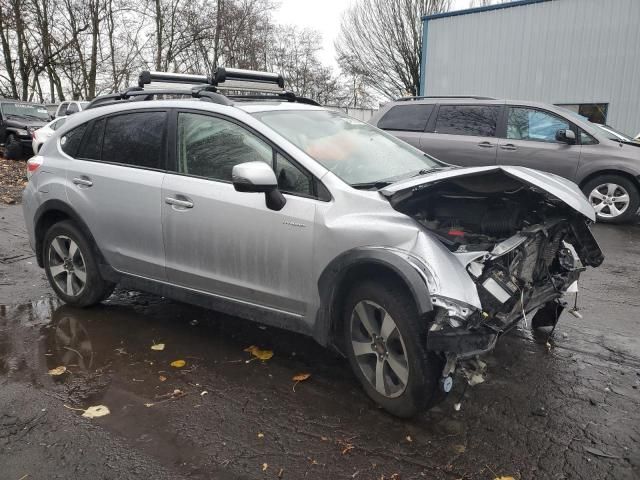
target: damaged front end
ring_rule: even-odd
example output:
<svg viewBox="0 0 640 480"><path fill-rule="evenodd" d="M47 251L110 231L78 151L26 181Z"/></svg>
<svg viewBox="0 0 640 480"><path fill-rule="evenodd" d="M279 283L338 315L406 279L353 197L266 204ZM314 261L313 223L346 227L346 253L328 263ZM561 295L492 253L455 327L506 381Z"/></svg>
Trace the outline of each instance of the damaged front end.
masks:
<svg viewBox="0 0 640 480"><path fill-rule="evenodd" d="M447 368L453 369L457 360L470 358L493 349L499 336L514 327L520 320L531 321L549 314L550 309L556 313L555 319L564 305L566 292L576 291L579 275L588 266L598 266L603 262L603 256L588 226L595 218L592 208L576 186L563 179L520 167L481 167L466 169L452 169L400 184L395 184L383 191L394 208L412 217L456 259L465 272L464 276L447 275L450 280L464 284L464 299L442 294L442 288L431 292L435 314L431 322L427 339L427 350L443 353L449 360ZM426 264L433 264L432 253L427 252L424 259ZM447 274L436 271L433 276Z"/></svg>

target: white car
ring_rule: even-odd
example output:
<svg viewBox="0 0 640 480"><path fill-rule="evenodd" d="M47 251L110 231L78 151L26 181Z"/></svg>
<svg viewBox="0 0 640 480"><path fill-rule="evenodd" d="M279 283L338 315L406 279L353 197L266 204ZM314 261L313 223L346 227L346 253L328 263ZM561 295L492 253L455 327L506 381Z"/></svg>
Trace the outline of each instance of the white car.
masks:
<svg viewBox="0 0 640 480"><path fill-rule="evenodd" d="M54 117L58 118L64 116L68 116L74 113L84 110L89 103L88 101L63 101L58 107Z"/></svg>
<svg viewBox="0 0 640 480"><path fill-rule="evenodd" d="M34 155L37 155L40 148L48 138L52 136L55 131L62 126L65 122L67 117L63 116L55 119L47 124L41 128L34 131L32 135L32 147Z"/></svg>

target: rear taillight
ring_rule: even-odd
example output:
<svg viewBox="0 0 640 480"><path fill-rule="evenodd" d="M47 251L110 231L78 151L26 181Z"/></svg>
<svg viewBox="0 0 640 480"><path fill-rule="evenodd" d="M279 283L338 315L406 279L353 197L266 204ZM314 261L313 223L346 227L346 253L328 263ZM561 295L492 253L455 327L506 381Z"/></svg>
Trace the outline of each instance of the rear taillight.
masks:
<svg viewBox="0 0 640 480"><path fill-rule="evenodd" d="M44 158L41 156L37 155L29 159L27 163L27 178L31 178L41 166L43 163Z"/></svg>

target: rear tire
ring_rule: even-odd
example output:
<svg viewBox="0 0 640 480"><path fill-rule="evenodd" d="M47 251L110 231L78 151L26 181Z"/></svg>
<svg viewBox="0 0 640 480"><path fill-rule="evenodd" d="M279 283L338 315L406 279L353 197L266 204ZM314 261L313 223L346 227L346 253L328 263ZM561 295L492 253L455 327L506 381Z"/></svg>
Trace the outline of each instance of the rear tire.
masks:
<svg viewBox="0 0 640 480"><path fill-rule="evenodd" d="M7 140L5 146L5 155L7 159L17 160L23 157L23 149L22 145L16 137L12 134L7 137Z"/></svg>
<svg viewBox="0 0 640 480"><path fill-rule="evenodd" d="M607 174L593 178L583 185L582 190L596 211L597 221L604 223L625 223L634 219L640 205L640 194L636 185L630 180L624 176L613 174Z"/></svg>
<svg viewBox="0 0 640 480"><path fill-rule="evenodd" d="M392 415L405 418L412 417L432 404L435 399L443 366L442 359L437 355L426 351L427 320L419 318L413 297L397 283L368 281L355 287L348 295L343 313L343 327L344 345L352 370L369 396Z"/></svg>
<svg viewBox="0 0 640 480"><path fill-rule="evenodd" d="M44 267L49 281L56 294L66 303L79 307L87 307L95 305L105 299L113 292L116 285L103 279L100 274L97 260L98 256L95 249L73 222L67 220L54 224L45 235L43 243L43 251Z"/></svg>

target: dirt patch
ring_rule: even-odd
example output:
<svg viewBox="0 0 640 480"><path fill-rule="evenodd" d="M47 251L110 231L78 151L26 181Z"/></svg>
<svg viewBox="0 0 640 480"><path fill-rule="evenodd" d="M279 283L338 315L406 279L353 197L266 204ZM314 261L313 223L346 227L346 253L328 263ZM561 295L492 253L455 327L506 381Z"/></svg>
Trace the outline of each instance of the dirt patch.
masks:
<svg viewBox="0 0 640 480"><path fill-rule="evenodd" d="M20 203L23 189L24 189L27 181L26 174L26 160L11 160L0 157L0 203L9 204Z"/></svg>

